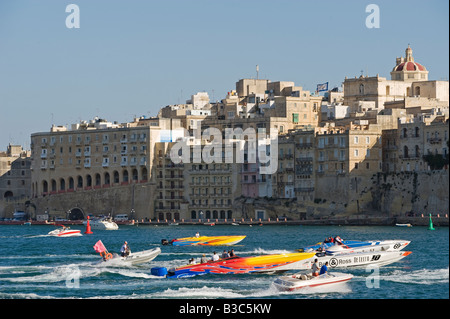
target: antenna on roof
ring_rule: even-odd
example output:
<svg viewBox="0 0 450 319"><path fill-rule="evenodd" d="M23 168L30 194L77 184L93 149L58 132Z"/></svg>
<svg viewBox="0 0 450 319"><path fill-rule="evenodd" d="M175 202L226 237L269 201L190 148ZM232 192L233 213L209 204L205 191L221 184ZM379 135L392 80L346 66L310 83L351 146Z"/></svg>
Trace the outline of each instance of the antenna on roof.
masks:
<svg viewBox="0 0 450 319"><path fill-rule="evenodd" d="M256 65L256 79L259 79L259 65Z"/></svg>

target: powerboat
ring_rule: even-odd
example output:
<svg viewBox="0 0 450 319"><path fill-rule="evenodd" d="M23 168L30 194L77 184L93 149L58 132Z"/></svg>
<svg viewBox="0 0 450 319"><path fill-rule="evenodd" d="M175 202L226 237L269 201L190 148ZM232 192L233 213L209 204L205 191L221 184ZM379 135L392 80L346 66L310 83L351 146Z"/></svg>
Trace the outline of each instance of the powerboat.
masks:
<svg viewBox="0 0 450 319"><path fill-rule="evenodd" d="M392 240L394 241L373 242L369 245L363 245L355 247L349 247L345 245L334 244L334 245L327 248L326 252L330 254L345 254L361 252L366 252L389 251L399 251L406 247L411 241L402 241L398 240L398 241Z"/></svg>
<svg viewBox="0 0 450 319"><path fill-rule="evenodd" d="M71 237L82 236L81 231L79 230L73 230L69 228L71 227L66 227L62 225L56 225L62 227L49 232L48 235L58 237Z"/></svg>
<svg viewBox="0 0 450 319"><path fill-rule="evenodd" d="M190 237L175 239L173 239L170 243L175 246L201 245L210 246L215 246L234 245L238 243L243 240L247 236L208 236Z"/></svg>
<svg viewBox="0 0 450 319"><path fill-rule="evenodd" d="M270 273L289 270L303 270L310 269L311 261L310 263L311 258L315 256L315 253L287 253L285 254L275 254L246 257L239 257L237 256L204 263L189 265L184 266L167 271L166 278L175 278L192 277L197 275L214 274L234 274L257 273Z"/></svg>
<svg viewBox="0 0 450 319"><path fill-rule="evenodd" d="M349 281L353 278L353 274L348 274L342 273L335 272L331 273L326 273L319 276L313 276L309 274L297 274L290 276L283 276L276 279L273 283L275 287L279 290L284 291L292 291L308 287L315 287L329 285L333 285L342 284Z"/></svg>
<svg viewBox="0 0 450 319"><path fill-rule="evenodd" d="M340 253L334 255L327 252L323 254L318 253L314 259L318 258L318 264L319 268L327 262L328 262L328 267L332 268L355 267L361 267L371 265L375 265L379 266L386 265L396 262L404 258L412 253L411 251L378 251L374 252L355 252L346 254Z"/></svg>
<svg viewBox="0 0 450 319"><path fill-rule="evenodd" d="M344 240L341 245L329 242L330 243L324 243L320 242L314 245L308 246L300 249L297 251L304 251L306 252L311 251L315 251L319 249L325 250L334 249L338 246L341 246L348 249L349 248L356 250L363 251L361 250L370 251L382 250L389 251L398 251L403 249L411 242L406 240L396 240L374 241L364 241L348 240Z"/></svg>
<svg viewBox="0 0 450 319"><path fill-rule="evenodd" d="M126 264L129 265L138 265L149 262L157 257L161 253L161 249L159 247L155 247L157 248L131 253L127 256L123 257L115 253L111 254L111 253L102 254L102 261L99 262L99 264L104 265L108 265L117 266Z"/></svg>
<svg viewBox="0 0 450 319"><path fill-rule="evenodd" d="M106 230L118 230L118 225L110 218L93 218L88 220L91 227L91 229ZM83 221L84 225L87 225L87 221Z"/></svg>

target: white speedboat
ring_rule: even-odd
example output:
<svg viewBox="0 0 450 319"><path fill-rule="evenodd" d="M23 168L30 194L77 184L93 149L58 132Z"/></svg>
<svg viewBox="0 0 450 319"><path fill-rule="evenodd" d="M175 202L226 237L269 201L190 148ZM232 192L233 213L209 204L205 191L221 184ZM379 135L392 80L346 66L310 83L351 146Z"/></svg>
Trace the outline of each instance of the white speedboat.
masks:
<svg viewBox="0 0 450 319"><path fill-rule="evenodd" d="M341 245L335 244L331 246L326 249L327 253L334 254L334 255L339 254L345 254L359 252L366 252L389 251L399 251L403 249L408 245L409 245L410 241L402 240L386 240L388 241L377 242L375 241L371 242L367 245L358 246L354 247L349 247L345 245Z"/></svg>
<svg viewBox="0 0 450 319"><path fill-rule="evenodd" d="M407 251L377 251L375 252L357 252L345 254L338 254L334 255L326 254L323 256L318 256L311 259L318 259L318 266L320 267L328 262L328 268L360 267L371 265L375 265L379 266L386 265L399 261L407 256L413 252Z"/></svg>
<svg viewBox="0 0 450 319"><path fill-rule="evenodd" d="M353 274L338 273L333 272L320 275L315 277L309 274L298 274L291 276L283 276L276 279L273 283L275 287L279 290L284 291L292 291L308 287L315 287L329 285L333 285L342 284L349 281L353 278Z"/></svg>
<svg viewBox="0 0 450 319"><path fill-rule="evenodd" d="M389 251L398 251L403 249L411 242L406 240L396 240L366 241L344 240L341 245L345 248L358 249L358 251L363 251L360 249L366 249L366 251L386 250ZM299 251L314 251L319 249L323 249L328 250L332 247L336 247L337 245L333 243L327 242L329 243L319 243L299 249Z"/></svg>
<svg viewBox="0 0 450 319"><path fill-rule="evenodd" d="M100 264L117 266L126 264L127 265L137 265L149 262L155 258L161 253L161 249L157 246L156 248L148 250L132 253L125 257L123 257L115 253L113 254L109 253L102 255L104 256Z"/></svg>
<svg viewBox="0 0 450 319"><path fill-rule="evenodd" d="M62 228L59 228L49 232L48 235L58 237L71 237L82 236L81 231L79 230L73 230L69 228L71 227L66 227L62 226Z"/></svg>
<svg viewBox="0 0 450 319"><path fill-rule="evenodd" d="M112 219L102 218L92 218L94 219L89 219L89 222L91 229L104 230L118 230L119 227L118 226ZM86 225L87 225L87 221L82 222Z"/></svg>

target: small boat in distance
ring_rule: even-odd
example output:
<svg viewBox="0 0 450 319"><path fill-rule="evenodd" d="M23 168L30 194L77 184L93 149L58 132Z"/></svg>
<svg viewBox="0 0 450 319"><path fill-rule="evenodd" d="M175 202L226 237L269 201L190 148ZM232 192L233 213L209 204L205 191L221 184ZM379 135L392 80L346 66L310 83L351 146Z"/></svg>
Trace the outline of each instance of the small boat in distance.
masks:
<svg viewBox="0 0 450 319"><path fill-rule="evenodd" d="M342 284L347 282L353 278L353 274L348 274L335 272L331 273L326 273L319 276L313 276L309 274L298 274L291 276L283 276L276 279L273 283L275 287L279 290L284 291L292 291L308 287L315 287L329 285L333 285Z"/></svg>
<svg viewBox="0 0 450 319"><path fill-rule="evenodd" d="M79 230L73 230L69 228L71 227L66 227L63 225L54 225L56 226L60 226L62 227L49 232L48 235L58 237L71 237L82 236L81 231Z"/></svg>
<svg viewBox="0 0 450 319"><path fill-rule="evenodd" d="M110 218L94 218L96 217L89 219L90 223L91 229L104 230L118 230L118 225ZM86 220L82 223L87 226L87 220Z"/></svg>
<svg viewBox="0 0 450 319"><path fill-rule="evenodd" d="M396 226L399 227L411 227L413 226L409 223L404 224L396 223Z"/></svg>

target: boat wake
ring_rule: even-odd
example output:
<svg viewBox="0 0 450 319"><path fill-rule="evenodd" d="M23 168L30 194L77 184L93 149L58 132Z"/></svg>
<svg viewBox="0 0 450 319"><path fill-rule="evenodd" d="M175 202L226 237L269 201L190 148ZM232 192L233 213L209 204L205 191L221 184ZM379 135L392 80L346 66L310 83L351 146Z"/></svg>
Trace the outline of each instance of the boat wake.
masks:
<svg viewBox="0 0 450 319"><path fill-rule="evenodd" d="M424 285L432 285L442 283L449 283L449 268L444 269L425 269L412 271L396 270L389 274L383 275L381 277L382 280L387 281L401 283L415 284Z"/></svg>

